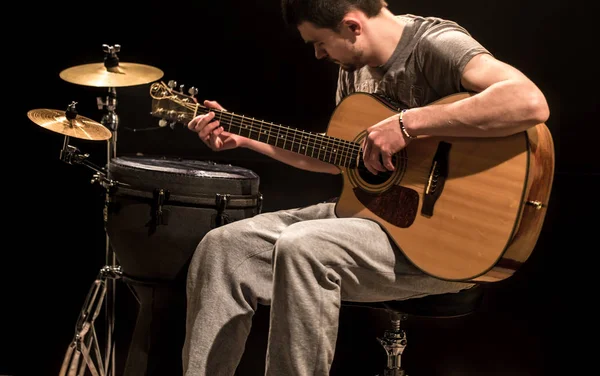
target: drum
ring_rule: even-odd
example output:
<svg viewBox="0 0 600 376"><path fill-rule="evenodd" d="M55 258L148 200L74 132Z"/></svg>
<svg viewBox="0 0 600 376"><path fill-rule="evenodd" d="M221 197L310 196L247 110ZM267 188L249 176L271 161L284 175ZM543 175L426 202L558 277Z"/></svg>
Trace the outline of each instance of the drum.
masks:
<svg viewBox="0 0 600 376"><path fill-rule="evenodd" d="M181 366L181 350L184 338L185 322L185 279L189 262L199 242L207 232L216 227L261 213L262 197L259 191L259 177L253 171L235 166L207 161L160 157L132 156L113 157L108 166L108 178L116 182L109 190L109 202L106 215L106 229L109 241L123 274L122 280L129 286L139 304L136 323L131 339L125 367L125 375L151 375L177 374Z"/></svg>
<svg viewBox="0 0 600 376"><path fill-rule="evenodd" d="M198 243L209 230L226 223L253 216L261 210L261 198L259 192L259 178L253 171L234 166L205 161L168 158L138 157L115 157L109 165L109 178L117 182L108 211L107 233L122 270L127 276L150 281L166 281L175 279L190 258Z"/></svg>

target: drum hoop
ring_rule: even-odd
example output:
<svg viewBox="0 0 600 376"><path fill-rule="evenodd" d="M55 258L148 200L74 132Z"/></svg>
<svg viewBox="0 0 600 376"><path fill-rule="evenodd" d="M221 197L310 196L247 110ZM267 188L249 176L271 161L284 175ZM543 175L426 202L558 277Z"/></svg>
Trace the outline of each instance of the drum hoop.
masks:
<svg viewBox="0 0 600 376"><path fill-rule="evenodd" d="M193 196L170 194L168 200L165 201L164 205L168 205L177 203L186 205L194 204L204 206L214 206L218 204L219 193L212 195L205 194ZM262 195L260 193L256 195L244 195L222 194L220 196L228 196L227 208L241 208L260 207ZM152 200L155 198L153 192L144 191L130 188L120 187L114 193L122 193L123 196L127 196L139 198L145 198Z"/></svg>
<svg viewBox="0 0 600 376"><path fill-rule="evenodd" d="M133 157L127 158L114 158L112 165L113 168L119 168L131 171L154 173L159 173L167 175L175 175L190 178L202 178L207 177L212 178L238 180L254 180L260 177L254 171L244 167L200 160L190 159L186 161L204 163L208 166L217 166L221 168L230 168L238 172L244 172L244 174L232 176L231 172L227 171L211 170L206 170L211 172L210 176L205 176L200 172L205 170L167 167L154 164L150 165L140 162L145 159L143 158L137 161ZM164 162L181 162L178 159L168 160Z"/></svg>

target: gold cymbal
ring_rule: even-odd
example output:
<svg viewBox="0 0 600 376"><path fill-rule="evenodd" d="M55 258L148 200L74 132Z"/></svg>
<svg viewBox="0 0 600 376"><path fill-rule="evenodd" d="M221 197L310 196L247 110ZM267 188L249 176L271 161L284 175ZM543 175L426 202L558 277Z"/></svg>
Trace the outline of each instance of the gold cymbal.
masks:
<svg viewBox="0 0 600 376"><path fill-rule="evenodd" d="M105 67L104 63L94 63L81 65L68 68L60 72L60 77L65 81L81 85L99 87L119 87L140 85L155 81L161 78L164 74L162 70L151 66L134 63L121 62L116 67L110 68Z"/></svg>
<svg viewBox="0 0 600 376"><path fill-rule="evenodd" d="M68 136L88 140L109 140L112 136L110 130L101 124L83 116L77 115L70 121L66 116L66 112L52 109L36 109L28 111L27 114L30 120L46 129Z"/></svg>

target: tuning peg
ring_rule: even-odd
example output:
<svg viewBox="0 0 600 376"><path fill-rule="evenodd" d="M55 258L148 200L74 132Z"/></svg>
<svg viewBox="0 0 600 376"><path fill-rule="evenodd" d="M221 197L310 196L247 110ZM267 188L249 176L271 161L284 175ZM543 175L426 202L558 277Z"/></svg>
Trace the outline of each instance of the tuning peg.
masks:
<svg viewBox="0 0 600 376"><path fill-rule="evenodd" d="M194 87L190 87L188 90L188 93L191 95L189 96L195 97L198 93L198 89Z"/></svg>

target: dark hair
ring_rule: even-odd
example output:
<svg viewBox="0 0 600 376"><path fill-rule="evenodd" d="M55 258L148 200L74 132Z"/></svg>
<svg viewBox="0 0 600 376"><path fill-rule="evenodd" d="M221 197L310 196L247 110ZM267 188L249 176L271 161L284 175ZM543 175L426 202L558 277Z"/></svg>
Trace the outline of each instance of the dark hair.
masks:
<svg viewBox="0 0 600 376"><path fill-rule="evenodd" d="M328 28L337 31L345 15L348 11L356 9L365 13L367 17L373 17L380 13L381 9L388 4L383 0L282 0L281 4L284 21L289 26L296 26L306 21L311 23L320 28Z"/></svg>

